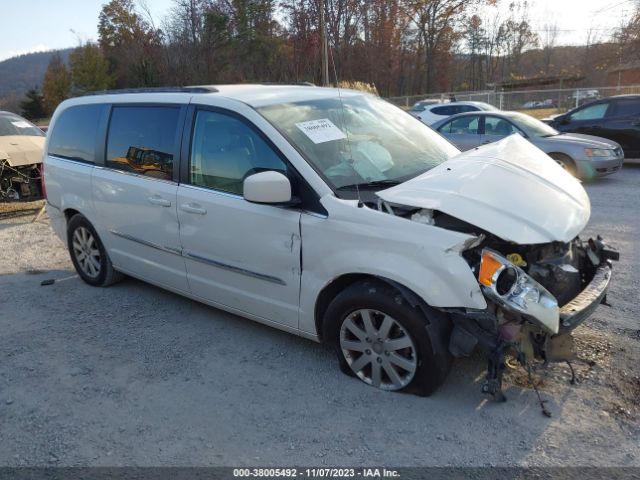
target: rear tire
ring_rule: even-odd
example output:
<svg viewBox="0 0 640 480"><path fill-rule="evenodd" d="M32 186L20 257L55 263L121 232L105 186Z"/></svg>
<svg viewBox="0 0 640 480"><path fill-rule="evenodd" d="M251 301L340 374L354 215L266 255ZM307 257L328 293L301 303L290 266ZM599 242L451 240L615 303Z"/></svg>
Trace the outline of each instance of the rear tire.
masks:
<svg viewBox="0 0 640 480"><path fill-rule="evenodd" d="M382 282L364 281L351 285L335 297L325 313L323 325L324 338L333 346L338 358L341 370L351 376L356 376L369 385L385 390L408 392L423 396L429 396L443 383L451 367L452 358L442 338L432 338L428 324L439 319L428 318L419 306L412 307L398 290Z"/></svg>
<svg viewBox="0 0 640 480"><path fill-rule="evenodd" d="M69 220L67 228L67 243L72 262L79 275L88 285L106 287L119 281L125 276L114 269L106 250L95 230L88 220L80 214L76 214Z"/></svg>
<svg viewBox="0 0 640 480"><path fill-rule="evenodd" d="M552 153L548 155L559 164L563 168L574 177L577 177L577 171L574 160L567 155L560 153Z"/></svg>

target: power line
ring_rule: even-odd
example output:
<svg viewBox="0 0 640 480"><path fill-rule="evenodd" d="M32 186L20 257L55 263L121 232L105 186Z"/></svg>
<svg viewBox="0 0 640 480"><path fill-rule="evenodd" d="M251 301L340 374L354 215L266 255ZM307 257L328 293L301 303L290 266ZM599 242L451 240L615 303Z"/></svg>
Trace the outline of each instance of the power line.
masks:
<svg viewBox="0 0 640 480"><path fill-rule="evenodd" d="M620 2L611 6L604 7L594 11L593 14L595 14L610 10L626 3L631 2L634 0L624 0Z"/></svg>

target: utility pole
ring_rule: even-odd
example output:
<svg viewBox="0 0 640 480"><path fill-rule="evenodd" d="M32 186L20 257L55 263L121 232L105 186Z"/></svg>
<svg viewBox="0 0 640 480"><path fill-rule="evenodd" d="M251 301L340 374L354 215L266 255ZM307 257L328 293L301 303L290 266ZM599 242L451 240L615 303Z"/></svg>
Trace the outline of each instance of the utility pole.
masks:
<svg viewBox="0 0 640 480"><path fill-rule="evenodd" d="M322 86L329 86L329 76L328 53L328 48L326 26L325 12L326 0L320 0L320 20L321 58L322 76L321 80L322 82Z"/></svg>

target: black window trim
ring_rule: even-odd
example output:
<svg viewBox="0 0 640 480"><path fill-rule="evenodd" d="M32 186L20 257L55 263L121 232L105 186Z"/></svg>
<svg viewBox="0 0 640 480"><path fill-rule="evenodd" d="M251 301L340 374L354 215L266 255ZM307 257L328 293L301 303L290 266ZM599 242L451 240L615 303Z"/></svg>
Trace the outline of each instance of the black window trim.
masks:
<svg viewBox="0 0 640 480"><path fill-rule="evenodd" d="M259 127L246 117L238 112L221 107L203 104L191 103L186 108L185 116L180 149L180 162L179 183L182 185L205 189L212 192L228 195L244 200L242 196L234 193L209 187L192 184L190 180L191 148L195 128L195 123L198 111L206 111L229 116L237 119L259 136L287 167L287 175L292 184L293 189L304 193L301 197L302 203L293 207L273 205L277 208L295 208L324 216L329 214L320 202L320 197L283 153Z"/></svg>
<svg viewBox="0 0 640 480"><path fill-rule="evenodd" d="M97 165L115 172L132 175L149 180L173 183L179 183L180 179L181 161L181 140L185 122L187 107L184 103L158 102L113 102L107 104L107 112L101 120L99 137L98 141L99 155L96 155L96 159L100 159L101 163ZM106 162L109 130L114 109L119 107L139 107L162 108L175 108L179 109L178 118L176 124L176 130L172 150L173 157L172 178L171 180L156 178L139 174L139 173L121 170L107 166Z"/></svg>

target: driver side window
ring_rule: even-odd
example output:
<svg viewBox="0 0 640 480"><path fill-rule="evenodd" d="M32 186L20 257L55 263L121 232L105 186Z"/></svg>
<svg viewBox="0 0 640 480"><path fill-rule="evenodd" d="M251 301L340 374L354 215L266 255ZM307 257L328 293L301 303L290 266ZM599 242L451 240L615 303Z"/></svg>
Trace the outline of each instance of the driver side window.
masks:
<svg viewBox="0 0 640 480"><path fill-rule="evenodd" d="M277 153L251 128L236 117L216 112L202 110L197 112L196 117L190 155L190 183L196 185L239 195L243 195L243 181L248 176L261 171L272 170L278 171L286 175L286 166Z"/></svg>
<svg viewBox="0 0 640 480"><path fill-rule="evenodd" d="M577 111L570 116L570 120L574 121L578 120L595 120L604 118L609 105L608 103L600 103L588 106L582 109Z"/></svg>

